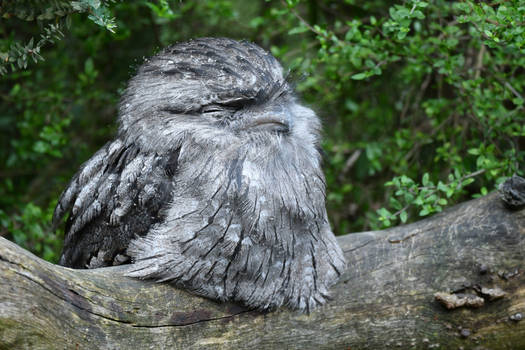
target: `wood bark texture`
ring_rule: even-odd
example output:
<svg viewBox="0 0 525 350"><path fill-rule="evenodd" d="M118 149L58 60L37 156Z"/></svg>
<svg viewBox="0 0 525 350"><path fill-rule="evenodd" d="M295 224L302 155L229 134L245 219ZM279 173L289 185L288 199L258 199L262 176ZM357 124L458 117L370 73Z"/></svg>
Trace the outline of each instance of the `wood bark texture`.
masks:
<svg viewBox="0 0 525 350"><path fill-rule="evenodd" d="M333 300L307 315L285 309L265 313L247 310L232 304L221 304L195 296L166 284L159 284L123 277L126 266L89 270L75 270L51 264L42 260L7 240L0 238L0 349L393 349L525 349L525 321L519 321L525 314L525 209L509 210L496 193L455 206L442 213L416 223L381 231L356 233L338 237L348 262L346 273L332 290ZM445 308L448 299L450 309Z"/></svg>

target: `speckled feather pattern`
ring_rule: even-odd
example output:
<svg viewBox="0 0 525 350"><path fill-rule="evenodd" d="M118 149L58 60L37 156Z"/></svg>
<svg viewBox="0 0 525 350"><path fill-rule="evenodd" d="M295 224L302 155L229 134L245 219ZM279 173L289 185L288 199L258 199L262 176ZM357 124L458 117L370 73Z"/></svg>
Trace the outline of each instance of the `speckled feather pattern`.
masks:
<svg viewBox="0 0 525 350"><path fill-rule="evenodd" d="M284 305L294 309L307 310L325 302L331 287L346 267L343 255L330 228L325 207L325 183L320 164L319 144L320 122L312 110L300 105L283 76L282 68L275 58L255 44L220 38L201 38L169 47L145 62L130 82L121 102L118 135L82 166L60 198L54 217L55 225L67 214L66 235L61 264L78 268L92 268L132 262L129 276L172 283L193 293L218 300L232 300L257 309L273 309Z"/></svg>

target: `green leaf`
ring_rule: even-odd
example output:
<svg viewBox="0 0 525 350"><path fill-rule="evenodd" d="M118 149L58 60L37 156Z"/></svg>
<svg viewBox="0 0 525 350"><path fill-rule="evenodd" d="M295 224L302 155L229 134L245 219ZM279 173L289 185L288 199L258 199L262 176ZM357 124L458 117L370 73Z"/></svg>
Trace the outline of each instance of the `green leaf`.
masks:
<svg viewBox="0 0 525 350"><path fill-rule="evenodd" d="M407 219L408 219L408 215L406 211L402 211L400 214L400 218L402 222L402 223L406 223Z"/></svg>
<svg viewBox="0 0 525 350"><path fill-rule="evenodd" d="M409 28L401 28L401 29L397 34L397 39L401 40L405 38L407 35L409 30L407 29Z"/></svg>
<svg viewBox="0 0 525 350"><path fill-rule="evenodd" d="M424 173L424 174L422 178L422 182L423 186L429 186L429 175L428 173Z"/></svg>
<svg viewBox="0 0 525 350"><path fill-rule="evenodd" d="M462 185L463 187L468 185L474 182L476 180L473 178L469 178L467 179L466 179L462 181Z"/></svg>
<svg viewBox="0 0 525 350"><path fill-rule="evenodd" d="M385 208L381 208L378 210L378 214L383 218L390 218L392 215L389 210L388 210Z"/></svg>
<svg viewBox="0 0 525 350"><path fill-rule="evenodd" d="M424 19L425 17L425 15L420 10L416 10L413 12L413 16L419 19Z"/></svg>
<svg viewBox="0 0 525 350"><path fill-rule="evenodd" d="M293 28L288 31L288 34L291 35L303 33L309 31L309 28L305 26L298 26Z"/></svg>
<svg viewBox="0 0 525 350"><path fill-rule="evenodd" d="M360 72L362 73L358 73L351 76L351 79L356 80L362 80L368 77L368 74L365 72Z"/></svg>

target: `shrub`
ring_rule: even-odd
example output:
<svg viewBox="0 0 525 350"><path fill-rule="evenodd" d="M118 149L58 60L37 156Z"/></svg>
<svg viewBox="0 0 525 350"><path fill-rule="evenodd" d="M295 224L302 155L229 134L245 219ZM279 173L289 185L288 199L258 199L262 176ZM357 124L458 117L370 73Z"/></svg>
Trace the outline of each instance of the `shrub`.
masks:
<svg viewBox="0 0 525 350"><path fill-rule="evenodd" d="M49 218L54 201L80 163L85 160L112 135L119 93L142 58L173 42L199 36L226 36L254 41L271 50L290 70L290 78L305 101L315 109L324 121L328 210L336 233L376 229L414 220L440 211L445 207L492 191L506 177L514 173L523 174L525 124L524 120L525 8L517 1L496 2L407 0L385 5L385 1L329 0L243 1L150 1L116 2L84 0L71 2L61 1L19 1L8 1L0 5L0 12L6 20L0 45L2 96L0 124L2 134L0 187L1 223L4 234L49 259L56 261L61 241L49 233Z"/></svg>

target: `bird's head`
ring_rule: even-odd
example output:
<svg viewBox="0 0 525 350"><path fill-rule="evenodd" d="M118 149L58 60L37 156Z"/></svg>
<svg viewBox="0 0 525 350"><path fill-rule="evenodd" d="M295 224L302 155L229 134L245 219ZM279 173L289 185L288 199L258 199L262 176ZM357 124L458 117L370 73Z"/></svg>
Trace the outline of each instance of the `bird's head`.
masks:
<svg viewBox="0 0 525 350"><path fill-rule="evenodd" d="M222 38L202 38L170 46L148 60L139 68L136 76L131 80L120 105L120 132L157 149L191 136L195 140L220 147L226 144L251 142L259 144L276 144L283 141L304 143L317 146L319 142L320 123L313 111L299 104L290 86L283 75L283 68L272 55L253 43Z"/></svg>

